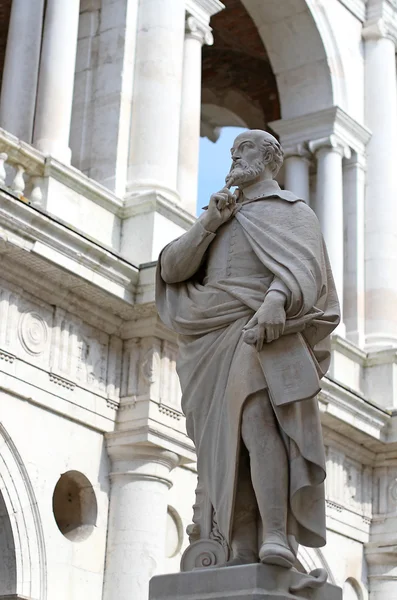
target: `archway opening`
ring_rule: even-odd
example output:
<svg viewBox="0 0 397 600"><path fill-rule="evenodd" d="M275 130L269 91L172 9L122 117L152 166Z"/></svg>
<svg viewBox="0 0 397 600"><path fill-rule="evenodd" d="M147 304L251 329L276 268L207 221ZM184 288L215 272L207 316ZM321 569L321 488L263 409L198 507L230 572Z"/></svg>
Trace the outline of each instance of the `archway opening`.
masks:
<svg viewBox="0 0 397 600"><path fill-rule="evenodd" d="M268 122L280 119L280 105L276 79L272 69L266 49L255 24L240 0L223 0L227 10L221 11L212 18L211 23L213 29L214 45L203 47L202 74L202 117L205 125L214 127L221 126L244 126L250 128L266 128ZM220 114L219 109L224 109ZM214 108L218 106L218 112Z"/></svg>
<svg viewBox="0 0 397 600"><path fill-rule="evenodd" d="M274 120L280 119L280 105L276 79L272 69L268 55L256 25L240 0L223 0L226 8L211 19L211 25L213 29L214 45L203 47L202 76L202 96L199 188L197 214L200 214L202 206L208 204L210 195L224 186L224 179L230 168L230 149L235 138L243 129L269 129L268 123Z"/></svg>
<svg viewBox="0 0 397 600"><path fill-rule="evenodd" d="M15 544L10 520L4 499L0 491L0 597L16 594L17 579Z"/></svg>

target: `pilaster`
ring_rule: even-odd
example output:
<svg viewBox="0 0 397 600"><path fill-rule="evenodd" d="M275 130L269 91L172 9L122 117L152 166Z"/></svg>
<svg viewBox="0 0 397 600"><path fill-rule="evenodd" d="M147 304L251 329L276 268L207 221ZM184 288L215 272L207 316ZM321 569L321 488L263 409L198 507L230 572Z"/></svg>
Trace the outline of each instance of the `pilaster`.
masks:
<svg viewBox="0 0 397 600"><path fill-rule="evenodd" d="M384 348L391 345L397 347L397 319L395 309L397 298L397 288L395 274L397 267L397 246L395 234L397 227L397 213L394 200L397 193L397 175L395 167L397 160L397 96L395 55L397 34L397 15L395 3L390 0L369 0L367 10L367 21L363 29L365 57L365 120L372 133L367 150L367 161L365 215L365 337L366 347L371 350Z"/></svg>

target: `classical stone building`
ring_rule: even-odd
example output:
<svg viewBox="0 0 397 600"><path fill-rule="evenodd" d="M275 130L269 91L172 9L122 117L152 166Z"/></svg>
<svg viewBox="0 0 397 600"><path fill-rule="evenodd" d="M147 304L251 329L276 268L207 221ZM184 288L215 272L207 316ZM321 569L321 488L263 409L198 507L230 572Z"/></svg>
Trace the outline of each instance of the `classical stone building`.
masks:
<svg viewBox="0 0 397 600"><path fill-rule="evenodd" d="M271 128L287 150L280 183L305 198L315 210L323 228L343 309L343 322L333 339L333 364L319 396L328 460L327 498L328 544L323 550L301 550L299 568L326 567L330 580L343 587L345 600L396 600L397 594L397 90L396 80L397 0L222 0L100 0L0 0L0 74L2 78L0 113L0 598L43 600L146 600L148 581L154 573L177 571L190 520L196 480L194 448L186 436L175 367L176 341L160 322L154 307L155 261L161 247L189 227L195 218L199 133L215 141L222 126Z"/></svg>

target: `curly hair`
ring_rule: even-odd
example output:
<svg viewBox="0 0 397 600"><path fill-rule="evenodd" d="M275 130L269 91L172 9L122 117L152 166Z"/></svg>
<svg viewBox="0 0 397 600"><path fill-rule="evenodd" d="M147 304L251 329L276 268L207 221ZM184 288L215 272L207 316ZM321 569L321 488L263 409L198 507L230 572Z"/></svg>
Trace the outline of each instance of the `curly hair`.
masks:
<svg viewBox="0 0 397 600"><path fill-rule="evenodd" d="M272 172L273 177L276 177L283 163L284 159L284 152L278 140L268 133L261 143L260 148L263 153L264 162L268 165Z"/></svg>

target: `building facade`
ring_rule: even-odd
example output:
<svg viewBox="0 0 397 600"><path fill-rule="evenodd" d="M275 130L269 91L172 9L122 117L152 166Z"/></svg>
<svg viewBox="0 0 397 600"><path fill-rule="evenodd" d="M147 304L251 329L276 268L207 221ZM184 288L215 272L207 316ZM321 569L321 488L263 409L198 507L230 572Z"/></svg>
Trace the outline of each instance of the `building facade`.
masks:
<svg viewBox="0 0 397 600"><path fill-rule="evenodd" d="M195 222L200 134L216 142L221 127L268 128L278 136L287 154L279 183L306 199L318 215L327 244L343 311L343 320L332 340L332 365L319 397L327 456L327 546L320 550L300 549L298 569L327 568L330 581L343 587L345 600L397 600L397 82L396 78L397 0L217 0L0 0L0 72L2 81L0 111L0 598L40 600L145 600L151 575L176 571L187 540L185 529L191 520L196 482L194 449L186 435L175 366L176 339L160 322L154 306L155 261L161 248Z"/></svg>

